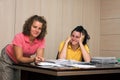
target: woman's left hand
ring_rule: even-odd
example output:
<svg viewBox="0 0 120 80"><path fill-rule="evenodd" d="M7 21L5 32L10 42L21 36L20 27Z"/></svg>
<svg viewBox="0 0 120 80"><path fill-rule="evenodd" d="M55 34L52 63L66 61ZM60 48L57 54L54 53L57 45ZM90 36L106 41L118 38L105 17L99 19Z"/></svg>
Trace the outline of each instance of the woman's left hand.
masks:
<svg viewBox="0 0 120 80"><path fill-rule="evenodd" d="M82 32L81 34L79 43L82 43L84 39L85 35L84 36Z"/></svg>
<svg viewBox="0 0 120 80"><path fill-rule="evenodd" d="M44 58L40 56L36 56L35 59L35 64L39 63L40 62L44 61Z"/></svg>

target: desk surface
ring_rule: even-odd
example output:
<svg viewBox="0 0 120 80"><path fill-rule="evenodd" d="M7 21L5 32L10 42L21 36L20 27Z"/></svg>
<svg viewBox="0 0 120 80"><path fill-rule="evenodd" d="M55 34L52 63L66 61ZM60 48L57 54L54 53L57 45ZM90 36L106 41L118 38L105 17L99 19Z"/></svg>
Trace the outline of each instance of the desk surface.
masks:
<svg viewBox="0 0 120 80"><path fill-rule="evenodd" d="M15 64L11 67L21 70L28 71L40 73L45 74L56 76L64 76L79 75L83 75L98 74L105 74L116 73L120 73L120 64L96 64L96 68L82 68L68 67L52 67L48 66L50 67L46 66L39 66L27 64Z"/></svg>

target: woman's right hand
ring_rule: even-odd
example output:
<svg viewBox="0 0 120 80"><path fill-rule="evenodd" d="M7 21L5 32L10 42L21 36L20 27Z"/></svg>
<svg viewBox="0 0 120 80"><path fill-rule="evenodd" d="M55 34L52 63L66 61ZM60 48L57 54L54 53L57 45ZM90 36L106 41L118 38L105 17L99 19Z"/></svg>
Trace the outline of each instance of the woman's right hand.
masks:
<svg viewBox="0 0 120 80"><path fill-rule="evenodd" d="M67 37L67 39L65 41L66 45L67 44L70 42L71 38L72 37Z"/></svg>

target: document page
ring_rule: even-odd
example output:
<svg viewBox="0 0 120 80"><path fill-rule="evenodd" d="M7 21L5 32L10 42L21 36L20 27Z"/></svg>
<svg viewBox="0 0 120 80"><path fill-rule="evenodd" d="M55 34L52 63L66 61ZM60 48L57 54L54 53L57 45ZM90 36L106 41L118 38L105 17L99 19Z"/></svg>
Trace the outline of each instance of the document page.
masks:
<svg viewBox="0 0 120 80"><path fill-rule="evenodd" d="M37 65L46 66L50 66L63 67L72 67L85 68L95 68L96 66L90 63L84 62L80 62L72 60L59 59L57 60L46 60L43 62L41 62Z"/></svg>

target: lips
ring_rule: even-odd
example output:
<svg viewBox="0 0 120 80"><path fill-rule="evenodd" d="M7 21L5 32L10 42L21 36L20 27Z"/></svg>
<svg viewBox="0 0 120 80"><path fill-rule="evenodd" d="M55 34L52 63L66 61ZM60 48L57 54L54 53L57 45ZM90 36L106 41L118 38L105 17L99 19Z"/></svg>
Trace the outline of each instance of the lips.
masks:
<svg viewBox="0 0 120 80"><path fill-rule="evenodd" d="M33 33L33 36L37 37L39 34L40 33L37 32Z"/></svg>

